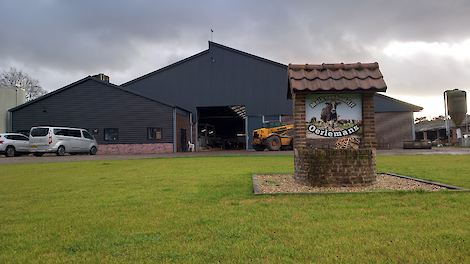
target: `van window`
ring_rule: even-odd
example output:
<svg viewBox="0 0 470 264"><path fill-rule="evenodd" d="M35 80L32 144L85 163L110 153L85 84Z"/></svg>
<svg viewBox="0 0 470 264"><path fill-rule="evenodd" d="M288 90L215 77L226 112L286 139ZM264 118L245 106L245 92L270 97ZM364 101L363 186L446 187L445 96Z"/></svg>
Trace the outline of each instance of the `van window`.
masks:
<svg viewBox="0 0 470 264"><path fill-rule="evenodd" d="M29 141L29 138L26 137L21 135L11 135L10 134L9 139L16 140Z"/></svg>
<svg viewBox="0 0 470 264"><path fill-rule="evenodd" d="M83 136L88 139L93 139L93 137L86 131L81 131L83 132Z"/></svg>
<svg viewBox="0 0 470 264"><path fill-rule="evenodd" d="M67 136L68 134L68 130L66 129L54 129L54 134L57 135Z"/></svg>
<svg viewBox="0 0 470 264"><path fill-rule="evenodd" d="M67 132L69 132L68 135L74 137L81 137L81 135L80 130L77 130L71 129Z"/></svg>
<svg viewBox="0 0 470 264"><path fill-rule="evenodd" d="M57 135L65 136L76 137L81 137L81 135L80 130L72 129L54 129L54 134Z"/></svg>
<svg viewBox="0 0 470 264"><path fill-rule="evenodd" d="M49 128L36 128L32 130L30 135L33 137L43 137L47 135L49 131Z"/></svg>

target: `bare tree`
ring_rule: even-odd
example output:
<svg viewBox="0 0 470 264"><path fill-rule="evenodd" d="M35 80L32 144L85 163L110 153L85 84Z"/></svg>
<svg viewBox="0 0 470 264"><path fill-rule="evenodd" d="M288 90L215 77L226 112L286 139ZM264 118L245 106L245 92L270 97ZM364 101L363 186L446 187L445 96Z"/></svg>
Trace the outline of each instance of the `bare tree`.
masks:
<svg viewBox="0 0 470 264"><path fill-rule="evenodd" d="M3 86L16 87L25 89L26 93L26 101L30 101L43 95L49 93L41 87L37 79L32 79L28 74L24 73L20 70L18 71L15 67L11 67L9 71L3 71L0 75L0 85Z"/></svg>

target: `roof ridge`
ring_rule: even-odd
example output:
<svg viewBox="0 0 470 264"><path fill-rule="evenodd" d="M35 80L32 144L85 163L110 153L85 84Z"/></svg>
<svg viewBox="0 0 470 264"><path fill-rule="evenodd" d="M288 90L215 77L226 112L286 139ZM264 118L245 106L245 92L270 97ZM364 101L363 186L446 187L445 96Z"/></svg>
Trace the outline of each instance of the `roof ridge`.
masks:
<svg viewBox="0 0 470 264"><path fill-rule="evenodd" d="M423 110L423 107L412 104L395 98L382 94L376 93L377 96L380 96L386 99L392 100L395 101L402 103L418 108L420 108L420 110Z"/></svg>
<svg viewBox="0 0 470 264"><path fill-rule="evenodd" d="M335 63L329 64L325 63L319 64L290 64L288 65L289 69L293 69L293 70L297 69L314 70L327 70L325 69L333 70L337 70L342 69L346 70L357 69L376 69L380 68L378 62L370 63L360 63L362 62L352 63L346 64L342 62L343 63Z"/></svg>
<svg viewBox="0 0 470 264"><path fill-rule="evenodd" d="M137 81L148 77L164 71L168 69L176 66L183 63L193 59L202 55L209 52L209 49L208 49L197 53L185 58L173 63L158 69L151 72L143 75L132 80L126 82L118 86L127 86L132 83Z"/></svg>
<svg viewBox="0 0 470 264"><path fill-rule="evenodd" d="M301 77L303 78L299 78L291 77L291 79L297 80L301 80L305 79L309 81L314 81L318 79L318 80L325 81L331 79L337 81L343 79L345 79L349 81L352 80L356 79L365 80L370 78L371 79L379 79L383 78L382 76L378 77L370 76L371 75L364 77L355 76L349 78L345 76L338 77L330 76L326 78L322 78L318 76L316 76L313 78L309 78L305 76Z"/></svg>
<svg viewBox="0 0 470 264"><path fill-rule="evenodd" d="M274 64L279 66L286 67L288 66L286 65L281 63L268 59L262 57L249 53L233 48L220 44L215 42L209 41L209 50L211 45L212 45L234 52L247 56L260 60Z"/></svg>

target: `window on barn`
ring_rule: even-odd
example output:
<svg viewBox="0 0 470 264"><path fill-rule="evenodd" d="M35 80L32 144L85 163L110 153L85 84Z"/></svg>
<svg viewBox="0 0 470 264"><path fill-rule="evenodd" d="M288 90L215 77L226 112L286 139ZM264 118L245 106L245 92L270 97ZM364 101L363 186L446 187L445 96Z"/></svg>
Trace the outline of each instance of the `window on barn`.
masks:
<svg viewBox="0 0 470 264"><path fill-rule="evenodd" d="M162 139L162 128L158 128L151 127L147 128L147 139L151 140L154 139Z"/></svg>
<svg viewBox="0 0 470 264"><path fill-rule="evenodd" d="M107 141L116 141L118 140L119 132L117 128L105 128L104 131L104 140Z"/></svg>

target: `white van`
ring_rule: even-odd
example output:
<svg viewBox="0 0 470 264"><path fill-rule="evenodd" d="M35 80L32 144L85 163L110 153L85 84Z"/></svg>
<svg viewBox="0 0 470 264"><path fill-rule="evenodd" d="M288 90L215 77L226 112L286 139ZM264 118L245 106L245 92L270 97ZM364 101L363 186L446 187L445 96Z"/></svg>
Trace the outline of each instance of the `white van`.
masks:
<svg viewBox="0 0 470 264"><path fill-rule="evenodd" d="M79 128L53 127L43 126L45 127L34 127L30 129L29 144L29 149L31 153L36 156L41 156L45 153L55 153L59 156L62 156L66 153L74 154L81 153L88 153L91 155L95 155L98 150L98 146L97 142L91 134L87 130Z"/></svg>

